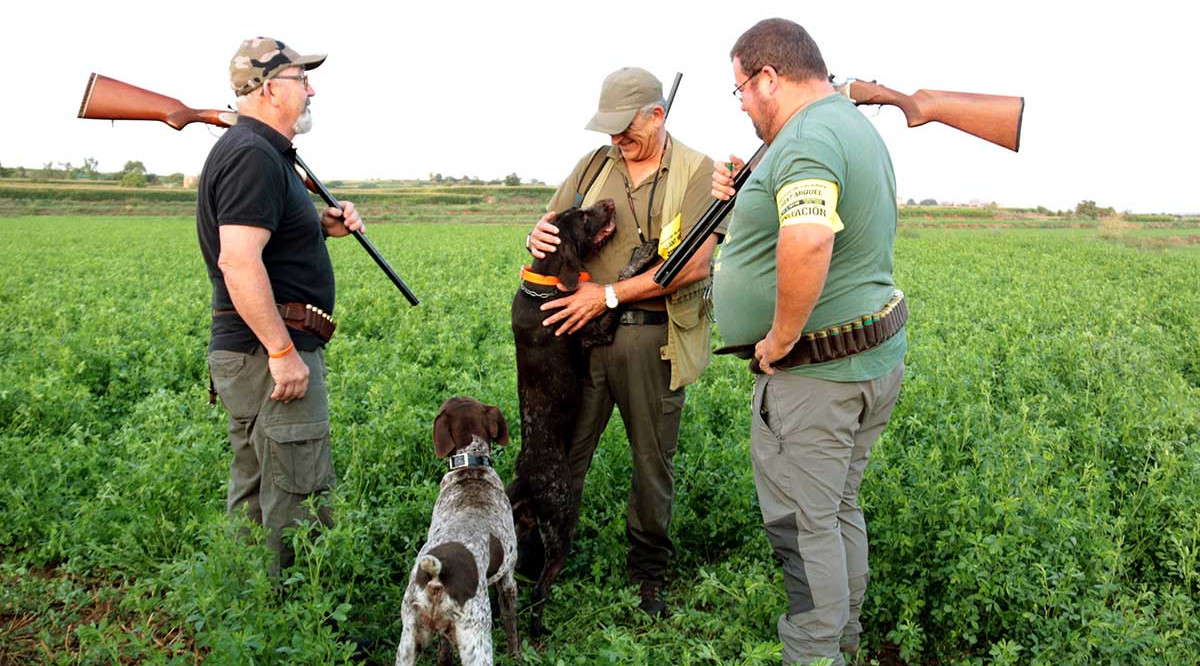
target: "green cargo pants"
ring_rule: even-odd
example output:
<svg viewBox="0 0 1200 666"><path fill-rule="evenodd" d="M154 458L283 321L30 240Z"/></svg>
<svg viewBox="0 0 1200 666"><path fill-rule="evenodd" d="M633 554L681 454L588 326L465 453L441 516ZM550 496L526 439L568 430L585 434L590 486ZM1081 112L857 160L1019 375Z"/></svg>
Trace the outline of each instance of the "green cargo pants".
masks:
<svg viewBox="0 0 1200 666"><path fill-rule="evenodd" d="M898 395L904 371L903 362L889 374L874 380L859 382L837 382L796 376L783 371L756 377L751 430L751 451L756 487L767 537L783 567L789 609L776 622L785 664L806 664L820 657L832 658L837 666L844 664L839 645L857 647L861 628L859 620L868 580L868 550L866 524L857 497L871 448L888 421Z"/></svg>
<svg viewBox="0 0 1200 666"><path fill-rule="evenodd" d="M273 577L294 562L294 554L283 538L283 529L299 524L314 525L311 513L303 504L312 495L321 495L316 518L325 526L333 525L327 495L335 480L331 455L330 431L323 351L299 352L311 371L305 398L285 403L269 399L275 383L269 372L267 354L261 348L250 354L219 350L209 352L209 367L214 386L229 414L229 436L233 455L227 498L227 510L231 515L243 511L252 520L268 528L268 547L277 555L270 570Z"/></svg>
<svg viewBox="0 0 1200 666"><path fill-rule="evenodd" d="M632 452L632 479L628 496L626 533L630 548L627 554L627 569L634 582L660 582L664 580L674 548L668 533L671 520L674 491L673 464L685 395L684 389L670 390L670 363L661 359L660 349L667 341L667 325L619 325L612 344L590 350L588 374L583 383L579 415L569 455L574 492L581 492L594 453L615 406L620 410Z"/></svg>

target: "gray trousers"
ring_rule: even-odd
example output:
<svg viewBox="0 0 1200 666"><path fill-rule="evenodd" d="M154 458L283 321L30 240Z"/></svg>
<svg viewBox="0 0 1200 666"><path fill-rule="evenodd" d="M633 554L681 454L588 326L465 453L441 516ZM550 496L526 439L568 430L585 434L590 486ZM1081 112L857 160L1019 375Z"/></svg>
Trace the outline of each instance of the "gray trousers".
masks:
<svg viewBox="0 0 1200 666"><path fill-rule="evenodd" d="M784 371L756 377L751 430L751 451L757 492L767 536L783 569L789 609L776 622L785 664L806 664L817 658L831 658L836 666L844 663L839 646L857 647L861 631L860 616L869 574L866 524L857 497L872 445L885 427L898 395L904 371L903 362L893 372L872 381L838 382L794 376Z"/></svg>
<svg viewBox="0 0 1200 666"><path fill-rule="evenodd" d="M581 492L592 458L615 405L620 411L632 452L632 479L628 496L626 533L630 548L627 554L627 571L634 582L660 582L664 580L674 548L668 533L671 520L674 491L673 464L685 395L684 389L670 390L670 364L660 358L660 347L666 344L667 325L618 325L613 344L592 348L582 390L580 410L569 457L574 492Z"/></svg>
<svg viewBox="0 0 1200 666"><path fill-rule="evenodd" d="M268 528L267 545L277 555L270 570L273 577L294 562L294 554L283 538L283 529L299 524L315 526L311 511L303 504L310 496L319 495L316 519L325 526L333 525L327 495L335 480L331 455L330 431L323 351L299 352L311 371L305 398L285 403L269 399L275 383L269 372L267 354L261 348L252 354L217 350L209 352L209 367L214 386L229 414L229 437L233 456L227 498L227 510L231 515L244 511L250 519Z"/></svg>

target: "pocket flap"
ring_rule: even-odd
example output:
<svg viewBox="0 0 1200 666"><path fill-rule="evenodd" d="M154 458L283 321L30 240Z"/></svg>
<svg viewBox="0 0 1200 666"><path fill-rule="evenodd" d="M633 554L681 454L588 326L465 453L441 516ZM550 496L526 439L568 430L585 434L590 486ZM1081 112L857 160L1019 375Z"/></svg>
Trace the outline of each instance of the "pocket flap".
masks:
<svg viewBox="0 0 1200 666"><path fill-rule="evenodd" d="M317 421L319 422L269 424L264 426L264 432L269 439L281 443L288 443L305 441L323 438L328 435L330 428L329 420Z"/></svg>

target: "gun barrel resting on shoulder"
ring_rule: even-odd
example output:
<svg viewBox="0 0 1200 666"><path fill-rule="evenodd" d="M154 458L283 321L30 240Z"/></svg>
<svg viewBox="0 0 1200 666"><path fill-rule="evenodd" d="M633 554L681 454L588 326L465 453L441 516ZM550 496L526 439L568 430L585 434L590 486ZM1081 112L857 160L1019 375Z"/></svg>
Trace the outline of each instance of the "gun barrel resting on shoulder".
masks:
<svg viewBox="0 0 1200 666"><path fill-rule="evenodd" d="M838 84L830 75L830 80L838 92L845 95L857 105L869 104L897 106L903 111L911 128L934 120L1014 151L1018 151L1024 104L1024 97L927 90L918 90L911 97L872 82L850 79ZM733 206L734 198L724 201L714 201L701 220L696 223L681 243L656 271L653 277L658 286L667 287ZM766 148L764 143L734 181L735 195Z"/></svg>
<svg viewBox="0 0 1200 666"><path fill-rule="evenodd" d="M211 109L192 109L176 99L101 75L92 72L79 111L78 118L110 120L158 120L178 130L194 122L199 122L220 127L229 127L237 123L237 113ZM414 307L420 302L360 228L352 234L377 265ZM317 178L298 156L293 155L294 164L302 174L307 188L321 197L330 207L341 208L341 204Z"/></svg>

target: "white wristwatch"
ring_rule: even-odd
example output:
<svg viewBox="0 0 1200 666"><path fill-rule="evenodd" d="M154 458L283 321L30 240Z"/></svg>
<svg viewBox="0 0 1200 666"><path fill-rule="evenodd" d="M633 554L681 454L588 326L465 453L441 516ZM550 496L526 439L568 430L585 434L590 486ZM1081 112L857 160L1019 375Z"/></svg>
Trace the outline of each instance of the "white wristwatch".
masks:
<svg viewBox="0 0 1200 666"><path fill-rule="evenodd" d="M618 306L619 302L612 284L606 284L604 288L605 292L605 304L607 308L612 309Z"/></svg>

